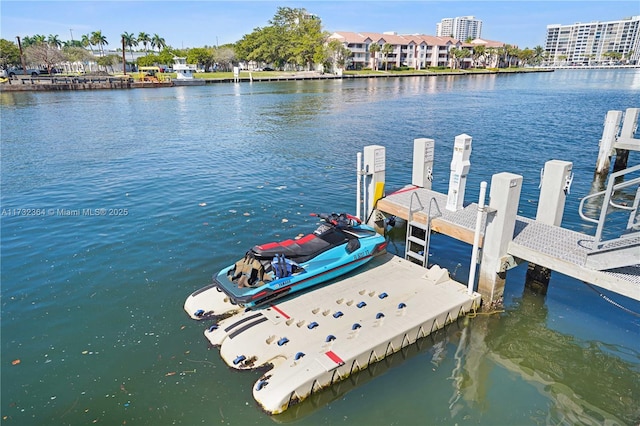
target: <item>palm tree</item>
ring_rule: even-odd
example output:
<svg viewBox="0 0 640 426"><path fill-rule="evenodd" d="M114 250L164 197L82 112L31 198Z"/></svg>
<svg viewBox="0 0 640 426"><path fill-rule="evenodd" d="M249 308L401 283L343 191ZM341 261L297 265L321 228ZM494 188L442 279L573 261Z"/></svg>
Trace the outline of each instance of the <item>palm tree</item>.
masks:
<svg viewBox="0 0 640 426"><path fill-rule="evenodd" d="M461 50L456 47L452 47L449 49L449 53L451 60L451 68L454 69L458 68L458 58L460 58L462 54Z"/></svg>
<svg viewBox="0 0 640 426"><path fill-rule="evenodd" d="M506 51L506 52L508 59L507 63L509 68L512 66L512 60L516 60L516 66L518 66L518 60L521 54L521 50L518 47L510 45L506 45L507 50Z"/></svg>
<svg viewBox="0 0 640 426"><path fill-rule="evenodd" d="M472 56L474 63L474 67L477 67L479 62L481 57L484 66L484 59L486 51L486 47L483 45L478 45L473 47L473 52Z"/></svg>
<svg viewBox="0 0 640 426"><path fill-rule="evenodd" d="M138 46L138 42L135 37L133 33L124 32L121 36L124 44L127 48L128 46L131 56L131 60L133 63L133 58L132 47L137 46Z"/></svg>
<svg viewBox="0 0 640 426"><path fill-rule="evenodd" d="M81 43L84 48L89 47L92 53L92 55L94 55L93 46L91 42L91 38L89 34L84 34L86 35L82 35L81 42Z"/></svg>
<svg viewBox="0 0 640 426"><path fill-rule="evenodd" d="M377 53L381 51L381 46L377 43L371 43L369 46L369 51L373 60L373 67L377 72Z"/></svg>
<svg viewBox="0 0 640 426"><path fill-rule="evenodd" d="M26 47L30 45L33 45L41 43L46 43L47 38L46 37L46 36L39 34L37 34L31 37L32 38L26 37L23 41L23 45Z"/></svg>
<svg viewBox="0 0 640 426"><path fill-rule="evenodd" d="M385 43L382 47L382 50L381 50L384 56L385 62L385 71L387 71L388 65L387 59L389 54L393 52L394 48L394 46L393 45L389 43Z"/></svg>
<svg viewBox="0 0 640 426"><path fill-rule="evenodd" d="M91 34L91 43L100 47L100 50L103 57L104 55L104 45L108 44L106 37L102 34L100 30L96 31Z"/></svg>
<svg viewBox="0 0 640 426"><path fill-rule="evenodd" d="M158 52L160 52L166 45L165 40L157 34L154 34L153 39L152 37L151 42L152 48L158 47Z"/></svg>
<svg viewBox="0 0 640 426"><path fill-rule="evenodd" d="M58 35L56 35L50 34L47 39L48 44L52 46L53 47L57 47L55 48L60 49L62 45L62 43L60 40Z"/></svg>
<svg viewBox="0 0 640 426"><path fill-rule="evenodd" d="M138 43L142 43L145 49L145 52L148 53L148 44L149 44L151 40L150 36L146 33L144 32L140 32L137 39Z"/></svg>
<svg viewBox="0 0 640 426"><path fill-rule="evenodd" d="M534 50L533 61L534 63L539 64L541 63L544 56L545 52L544 48L539 45L534 47L533 52Z"/></svg>

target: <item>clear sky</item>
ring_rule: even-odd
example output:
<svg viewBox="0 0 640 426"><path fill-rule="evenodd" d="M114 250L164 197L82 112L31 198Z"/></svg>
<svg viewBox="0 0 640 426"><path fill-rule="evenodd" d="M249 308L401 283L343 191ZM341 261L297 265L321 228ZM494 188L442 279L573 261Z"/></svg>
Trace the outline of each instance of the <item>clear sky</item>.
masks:
<svg viewBox="0 0 640 426"><path fill-rule="evenodd" d="M255 28L267 26L279 7L302 8L320 17L325 31L381 32L394 31L400 34L419 34L435 35L436 25L441 19L462 16L472 16L483 21L482 38L517 45L521 48L544 45L547 24L572 24L577 22L612 21L640 14L640 0L612 1L575 0L571 1L527 1L523 0L499 1L423 1L419 0L407 1L347 1L318 0L314 1L228 1L208 0L186 1L177 0L169 1L32 1L28 0L12 1L0 0L0 38L15 41L17 36L58 35L60 40L80 39L82 35L100 30L107 39L110 48L118 48L122 32L157 34L169 45L176 48L200 47L236 42Z"/></svg>

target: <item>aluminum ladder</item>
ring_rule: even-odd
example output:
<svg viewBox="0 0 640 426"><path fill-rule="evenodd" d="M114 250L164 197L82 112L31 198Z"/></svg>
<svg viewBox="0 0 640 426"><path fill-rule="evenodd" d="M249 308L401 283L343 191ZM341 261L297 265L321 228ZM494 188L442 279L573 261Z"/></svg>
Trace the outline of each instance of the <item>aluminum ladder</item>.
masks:
<svg viewBox="0 0 640 426"><path fill-rule="evenodd" d="M442 215L434 197L430 198L427 220L427 224L420 223L414 219L414 214L425 210L423 205L417 193L413 192L410 199L405 246L405 259L409 260L422 265L424 267L428 267L428 258L431 229L431 218L432 220L431 210L434 205L439 215ZM414 208L414 203L417 205Z"/></svg>

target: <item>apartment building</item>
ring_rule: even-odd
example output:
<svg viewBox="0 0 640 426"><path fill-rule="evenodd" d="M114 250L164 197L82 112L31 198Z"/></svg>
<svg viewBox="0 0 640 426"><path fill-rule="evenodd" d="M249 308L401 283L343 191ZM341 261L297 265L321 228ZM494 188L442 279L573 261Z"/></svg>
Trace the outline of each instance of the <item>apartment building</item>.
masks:
<svg viewBox="0 0 640 426"><path fill-rule="evenodd" d="M602 22L598 21L587 23L577 23L570 25L551 24L547 26L545 49L548 55L549 62L553 64L567 64L582 65L607 64L613 61L606 53L611 52L616 52L622 55L621 61L637 65L640 61L640 15L614 21Z"/></svg>
<svg viewBox="0 0 640 426"><path fill-rule="evenodd" d="M415 69L424 69L429 67L450 66L450 59L449 50L453 47L462 48L464 43L450 37L441 37L425 35L399 35L395 32L383 33L359 33L338 31L332 34L329 38L338 40L353 53L350 68L359 70L364 68L379 69L385 69L385 64L388 69L400 67L407 67ZM377 44L381 47L389 43L394 49L386 55L380 51L373 54L370 50L371 44ZM470 49L471 45L464 45Z"/></svg>
<svg viewBox="0 0 640 426"><path fill-rule="evenodd" d="M474 39L481 38L482 25L482 21L477 19L473 16L463 16L465 17L448 18L442 19L440 23L436 24L436 36L441 37L452 37L459 40L465 41L469 39Z"/></svg>

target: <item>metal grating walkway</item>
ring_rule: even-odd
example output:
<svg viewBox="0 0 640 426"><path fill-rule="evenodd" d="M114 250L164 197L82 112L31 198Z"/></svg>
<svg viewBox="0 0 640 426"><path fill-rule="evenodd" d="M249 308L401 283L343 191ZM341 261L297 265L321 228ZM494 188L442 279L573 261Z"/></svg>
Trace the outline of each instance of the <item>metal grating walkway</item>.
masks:
<svg viewBox="0 0 640 426"><path fill-rule="evenodd" d="M516 258L533 263L636 300L640 300L640 248L638 256L639 263L628 267L599 271L585 267L587 255L592 249L594 237L564 228L539 223L532 219L518 216L516 222L513 241L509 244L508 253ZM447 195L423 188L409 187L384 197L378 201L377 208L384 213L391 214L403 219L407 219L411 193L416 190L424 205L428 206L428 200L434 198L440 207L441 216L432 218L432 230L449 236L470 244L472 244L477 212L477 203L471 203L458 212L453 212L445 210ZM414 214L414 219L427 224L427 210ZM634 238L640 243L640 237Z"/></svg>

